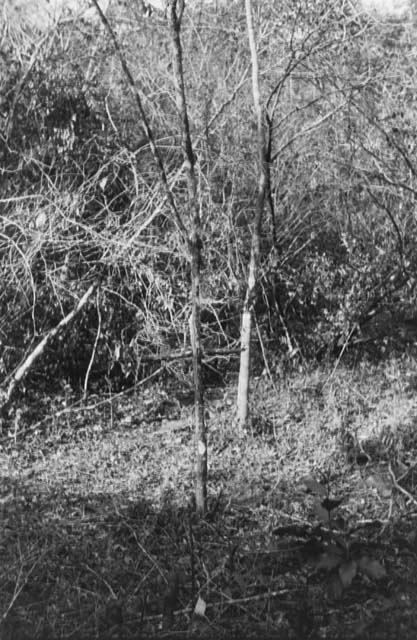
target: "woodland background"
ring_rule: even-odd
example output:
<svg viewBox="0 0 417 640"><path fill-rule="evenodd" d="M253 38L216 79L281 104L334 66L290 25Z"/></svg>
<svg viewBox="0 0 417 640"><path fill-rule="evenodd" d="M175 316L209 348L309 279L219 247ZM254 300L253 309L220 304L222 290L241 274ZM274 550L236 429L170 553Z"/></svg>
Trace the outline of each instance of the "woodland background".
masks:
<svg viewBox="0 0 417 640"><path fill-rule="evenodd" d="M192 372L189 346L190 266L177 225L170 213L157 169L111 39L101 22L67 16L47 31L26 16L23 4L4 12L0 61L0 369L2 393L32 350L77 304L93 282L101 283L69 327L51 342L27 374L2 419L2 560L7 570L1 591L4 638L129 637L177 634L242 637L242 628L255 637L393 637L400 626L404 637L415 638L412 613L416 598L414 512L416 341L416 100L417 14L411 5L389 17L366 12L349 2L264 0L253 4L271 179L264 210L252 345L252 398L250 419L244 433L235 427L234 410L242 307L246 286L256 194L256 138L245 15L241 3L190 3L183 16L182 37L187 104L196 161L198 205L202 223L201 261L203 362L209 444L209 516L200 522L188 505L192 484ZM141 95L178 207L187 215L187 198L168 28L164 14L145 3L111 3L106 13Z"/></svg>
<svg viewBox="0 0 417 640"><path fill-rule="evenodd" d="M103 280L99 302L91 302L76 325L31 375L39 382L83 381L101 322L91 378L101 382L116 362L133 381L150 371L150 358L181 350L188 340L189 270L176 226L167 212L156 169L140 129L134 103L108 38L98 25L73 21L36 43L12 24L5 30L2 49L2 253L2 372L10 373L39 335L56 324L95 275ZM414 164L415 34L413 25L402 21L383 23L351 14L343 3L298 3L279 6L266 2L258 6L258 30L263 99L270 109L271 186L262 234L262 265L256 313L259 335L273 367L282 359L322 360L358 340L376 355L399 345L415 333L415 169ZM256 146L250 90L250 63L241 6L233 3L227 7L199 7L189 15L183 30L188 106L198 162L199 202L203 224L202 280L204 348L208 352L237 346L256 186L254 159ZM149 19L140 8L116 6L109 12L120 32L124 52L144 95L151 122L178 200L184 192L169 43L162 18L155 12ZM209 363L214 377L220 378L234 370L232 357ZM261 356L256 372L265 367Z"/></svg>

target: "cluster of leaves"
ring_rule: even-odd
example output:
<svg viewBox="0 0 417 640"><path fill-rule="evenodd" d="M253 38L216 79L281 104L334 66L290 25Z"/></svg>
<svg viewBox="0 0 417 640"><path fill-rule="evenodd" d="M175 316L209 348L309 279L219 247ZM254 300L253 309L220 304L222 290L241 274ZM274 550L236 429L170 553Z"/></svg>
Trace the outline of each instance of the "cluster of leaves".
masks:
<svg viewBox="0 0 417 640"><path fill-rule="evenodd" d="M314 509L315 514L326 527L325 533L327 538L321 546L318 554L314 559L313 563L316 569L325 571L329 600L340 600L345 590L351 586L355 577L360 574L372 580L380 580L386 576L386 570L379 560L369 555L355 539L355 535L348 532L348 523L342 516L338 516L337 510L344 500L330 496L330 483L319 482L312 476L306 476L301 481L301 485L309 492L315 494Z"/></svg>

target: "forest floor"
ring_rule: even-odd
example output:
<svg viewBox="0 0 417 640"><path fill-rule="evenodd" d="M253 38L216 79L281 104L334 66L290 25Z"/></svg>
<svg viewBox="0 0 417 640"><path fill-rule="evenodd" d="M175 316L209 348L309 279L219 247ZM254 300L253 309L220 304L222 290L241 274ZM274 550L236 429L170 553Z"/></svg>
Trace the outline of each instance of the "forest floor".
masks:
<svg viewBox="0 0 417 640"><path fill-rule="evenodd" d="M354 367L323 368L257 380L252 397L251 427L239 434L233 414L234 388L208 391L209 467L208 514L200 521L192 509L193 477L193 444L191 407L187 393L159 385L109 397L92 395L83 404L69 390L52 398L22 399L0 442L0 634L1 640L187 638L366 639L417 638L417 362L406 357L373 364L364 362Z"/></svg>

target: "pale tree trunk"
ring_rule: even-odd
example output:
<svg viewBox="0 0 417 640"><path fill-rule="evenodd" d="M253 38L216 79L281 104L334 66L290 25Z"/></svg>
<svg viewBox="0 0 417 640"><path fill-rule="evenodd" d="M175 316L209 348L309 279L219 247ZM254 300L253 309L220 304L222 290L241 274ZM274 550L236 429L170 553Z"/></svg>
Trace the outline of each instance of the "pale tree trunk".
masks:
<svg viewBox="0 0 417 640"><path fill-rule="evenodd" d="M263 112L261 102L259 83L259 71L258 58L252 13L252 0L245 0L245 7L248 37L251 57L252 75L252 91L257 130L258 189L252 229L251 251L249 265L247 286L242 315L241 334L241 349L237 405L237 411L240 428L244 427L247 421L248 415L250 372L250 349L253 309L255 301L260 252L260 238L263 214L268 184L267 161Z"/></svg>
<svg viewBox="0 0 417 640"><path fill-rule="evenodd" d="M201 322L200 283L201 243L201 225L197 195L197 184L194 167L195 159L190 132L185 92L182 50L180 32L182 15L184 8L184 0L169 0L167 9L174 50L174 62L173 66L175 83L177 107L181 121L182 149L187 182L189 217L191 224L191 229L188 239L188 243L190 255L192 290L192 311L190 321L190 330L193 359L194 388L195 392L195 428L196 450L195 489L196 507L199 513L204 513L206 508L207 484L207 441L204 414L204 398L202 378Z"/></svg>
<svg viewBox="0 0 417 640"><path fill-rule="evenodd" d="M35 348L13 374L6 390L0 389L0 414L4 414L9 406L15 391L18 386L25 378L35 363L44 353L46 349L55 338L69 325L85 306L96 290L99 285L98 280L95 283L91 284L72 311L67 314L56 326L49 330Z"/></svg>

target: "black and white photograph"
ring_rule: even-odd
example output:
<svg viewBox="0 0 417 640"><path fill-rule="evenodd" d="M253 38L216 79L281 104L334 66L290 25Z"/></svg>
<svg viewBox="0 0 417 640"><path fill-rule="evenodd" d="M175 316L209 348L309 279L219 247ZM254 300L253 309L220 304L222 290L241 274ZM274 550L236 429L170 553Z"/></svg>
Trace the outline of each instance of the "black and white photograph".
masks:
<svg viewBox="0 0 417 640"><path fill-rule="evenodd" d="M0 0L0 640L417 640L417 0Z"/></svg>

